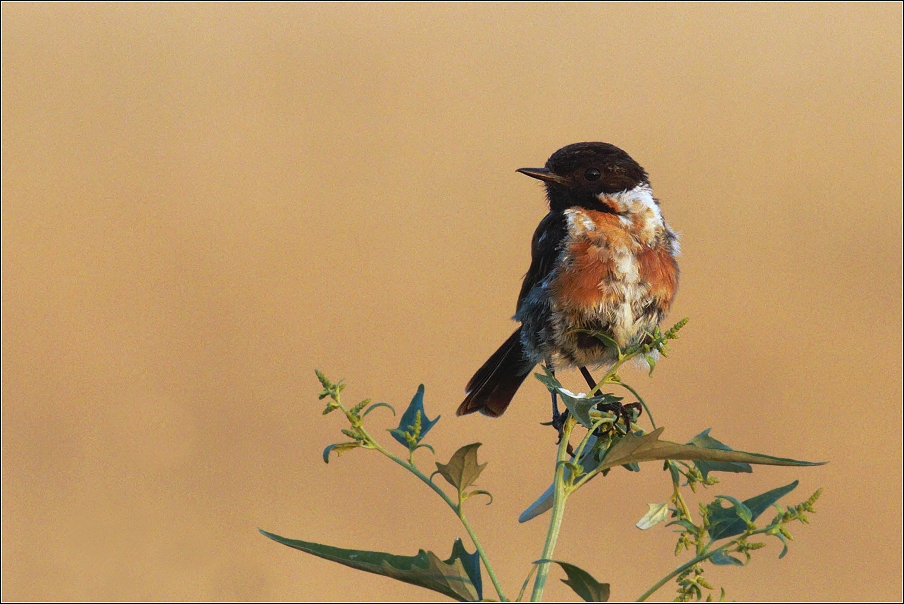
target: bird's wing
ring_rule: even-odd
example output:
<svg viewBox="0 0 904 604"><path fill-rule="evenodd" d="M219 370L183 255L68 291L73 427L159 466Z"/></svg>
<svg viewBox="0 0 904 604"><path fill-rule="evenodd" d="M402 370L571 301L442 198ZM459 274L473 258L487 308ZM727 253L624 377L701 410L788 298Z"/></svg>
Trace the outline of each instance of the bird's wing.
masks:
<svg viewBox="0 0 904 604"><path fill-rule="evenodd" d="M560 252L560 246L567 233L567 225L564 213L560 212L550 212L541 221L532 237L532 262L524 278L521 290L518 299L516 310L520 308L523 301L533 287L547 277L553 268Z"/></svg>

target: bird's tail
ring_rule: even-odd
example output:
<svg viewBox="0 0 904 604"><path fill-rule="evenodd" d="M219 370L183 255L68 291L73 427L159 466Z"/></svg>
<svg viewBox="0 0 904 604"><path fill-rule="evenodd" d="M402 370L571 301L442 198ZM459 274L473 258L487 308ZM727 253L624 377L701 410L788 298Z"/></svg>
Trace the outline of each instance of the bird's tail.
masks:
<svg viewBox="0 0 904 604"><path fill-rule="evenodd" d="M469 381L466 388L466 397L457 410L458 416L478 412L491 417L497 417L503 414L520 386L533 368L528 365L524 357L524 350L521 338L520 326L484 364Z"/></svg>

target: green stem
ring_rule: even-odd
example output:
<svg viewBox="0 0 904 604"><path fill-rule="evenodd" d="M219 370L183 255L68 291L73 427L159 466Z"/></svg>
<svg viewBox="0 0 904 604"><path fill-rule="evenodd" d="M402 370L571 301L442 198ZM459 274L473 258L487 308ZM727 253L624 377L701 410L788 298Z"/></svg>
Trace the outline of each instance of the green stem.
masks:
<svg viewBox="0 0 904 604"><path fill-rule="evenodd" d="M738 544L740 538L731 541L713 550L701 553L687 563L680 566L660 580L636 600L638 603L644 601L664 585L683 572L698 563L705 561L718 553L723 552ZM771 524L770 526L755 530L744 534L741 538L745 539L751 536L766 533L773 528Z"/></svg>
<svg viewBox="0 0 904 604"><path fill-rule="evenodd" d="M637 392L637 391L627 384L623 382L616 382L620 385L630 391L638 400L642 406L646 413L651 423L653 429L655 430L657 427L654 420L649 408L645 402Z"/></svg>
<svg viewBox="0 0 904 604"><path fill-rule="evenodd" d="M407 462L390 452L374 440L359 421L355 420L339 401L335 401L346 414L353 426L365 437L371 448L381 453L416 476L441 497L456 514L470 537L501 601L505 602L509 600L505 596L499 581L477 536L464 514L461 505L461 500L457 503L427 476L414 465L413 461Z"/></svg>
<svg viewBox="0 0 904 604"><path fill-rule="evenodd" d="M531 602L540 602L544 590L550 564L557 540L564 514L566 500L568 495L564 479L565 465L569 458L567 450L569 438L576 422L573 416L569 416L563 428L557 456L554 483L554 494L552 511L549 529L541 558L542 562L538 565L538 569L531 597Z"/></svg>
<svg viewBox="0 0 904 604"><path fill-rule="evenodd" d="M644 601L664 585L683 572L698 563L704 561L723 548L718 548L718 549L703 555L698 556L687 563L679 567L667 575L648 590L635 601L639 602Z"/></svg>
<svg viewBox="0 0 904 604"><path fill-rule="evenodd" d="M503 590L484 549L471 525L465 516L461 505L452 500L442 489L416 467L399 458L374 442L375 448L386 456L411 472L440 496L456 514L467 532L474 545L492 583L501 601L508 601L504 594Z"/></svg>

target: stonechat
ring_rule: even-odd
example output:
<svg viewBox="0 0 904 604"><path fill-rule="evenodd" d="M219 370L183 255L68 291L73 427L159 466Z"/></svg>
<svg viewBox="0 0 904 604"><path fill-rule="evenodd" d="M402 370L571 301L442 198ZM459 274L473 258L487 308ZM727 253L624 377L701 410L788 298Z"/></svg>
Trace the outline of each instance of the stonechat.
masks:
<svg viewBox="0 0 904 604"><path fill-rule="evenodd" d="M587 142L569 145L553 153L543 168L523 168L516 171L544 182L550 210L532 235L532 263L524 278L513 319L522 324L479 369L466 386L466 397L457 410L458 416L478 411L493 418L502 414L533 367L542 362L551 370L578 367L590 383L589 368L614 363L616 353L592 333L603 333L623 349L641 342L666 315L678 289L679 271L676 259L679 249L677 236L664 220L659 203L652 192L647 172L623 150L609 143ZM553 424L559 415L553 395Z"/></svg>

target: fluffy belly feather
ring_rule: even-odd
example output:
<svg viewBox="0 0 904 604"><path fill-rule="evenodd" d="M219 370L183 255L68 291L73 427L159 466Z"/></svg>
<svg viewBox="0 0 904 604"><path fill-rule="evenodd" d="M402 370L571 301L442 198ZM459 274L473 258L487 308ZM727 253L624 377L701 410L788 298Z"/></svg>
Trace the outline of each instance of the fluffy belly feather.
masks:
<svg viewBox="0 0 904 604"><path fill-rule="evenodd" d="M614 340L622 349L638 343L659 323L670 307L677 284L677 265L668 247L664 245L652 246L633 237L629 226L615 214L583 210L568 210L568 234L564 242L556 269L528 304L545 306L542 313L533 313L544 322L536 338L528 337L525 346L533 361L551 363L554 368L573 366L596 366L613 362L616 358L615 352L590 332L599 332ZM534 318L525 313L527 320Z"/></svg>

